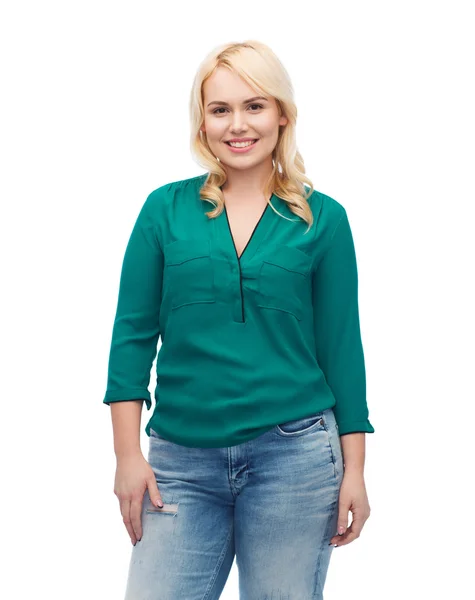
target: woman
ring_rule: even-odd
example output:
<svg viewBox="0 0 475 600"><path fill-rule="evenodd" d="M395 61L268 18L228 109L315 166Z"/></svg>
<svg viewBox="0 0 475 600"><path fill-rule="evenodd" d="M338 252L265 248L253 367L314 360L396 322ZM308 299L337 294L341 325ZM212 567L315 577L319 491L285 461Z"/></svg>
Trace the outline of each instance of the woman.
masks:
<svg viewBox="0 0 475 600"><path fill-rule="evenodd" d="M192 150L207 174L162 185L148 196L135 223L124 257L109 359L108 382L104 402L111 407L117 465L114 493L118 496L122 517L133 544L125 600L219 599L236 555L241 599L276 598L321 599L332 549L357 539L370 512L364 480L365 433L372 433L365 394L365 366L359 324L356 256L347 215L341 204L313 188L295 143L296 109L288 73L267 45L253 41L222 46L205 58L196 75L191 95ZM156 407L145 429L149 437L148 461L142 456L139 439L142 402L152 408L148 386L159 335L162 342L157 359ZM348 527L349 510L354 518Z"/></svg>

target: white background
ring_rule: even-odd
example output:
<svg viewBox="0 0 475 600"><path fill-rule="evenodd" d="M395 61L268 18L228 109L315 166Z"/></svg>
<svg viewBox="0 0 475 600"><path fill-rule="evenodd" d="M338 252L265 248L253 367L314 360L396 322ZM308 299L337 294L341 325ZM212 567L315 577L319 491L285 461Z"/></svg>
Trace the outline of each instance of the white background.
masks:
<svg viewBox="0 0 475 600"><path fill-rule="evenodd" d="M0 596L9 600L29 598L121 600L124 592L131 545L113 491L115 460L109 407L103 403L108 355L123 253L135 219L148 194L162 184L204 173L189 154L188 98L192 80L201 59L217 44L254 38L270 45L292 76L298 110L297 143L314 186L346 206L358 256L360 315L367 370L368 404L375 433L366 435L366 484L372 513L359 539L333 552L325 590L325 600L346 598L372 600L474 598L473 545L471 535L474 411L474 199L474 41L471 2L374 1L276 2L95 2L12 2L3 4L0 15L1 93L2 397L2 544L4 552ZM238 599L237 567L234 563L222 599ZM141 447L147 452L146 420L152 415L143 410Z"/></svg>

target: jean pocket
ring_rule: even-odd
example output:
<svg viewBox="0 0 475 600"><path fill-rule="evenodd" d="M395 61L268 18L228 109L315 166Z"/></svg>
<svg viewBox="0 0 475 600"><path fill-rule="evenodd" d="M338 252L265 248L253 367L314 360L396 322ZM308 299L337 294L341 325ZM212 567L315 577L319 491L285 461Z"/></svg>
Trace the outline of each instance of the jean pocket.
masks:
<svg viewBox="0 0 475 600"><path fill-rule="evenodd" d="M325 421L322 410L312 415L289 421L276 425L275 430L277 434L286 437L295 437L319 430L325 431Z"/></svg>

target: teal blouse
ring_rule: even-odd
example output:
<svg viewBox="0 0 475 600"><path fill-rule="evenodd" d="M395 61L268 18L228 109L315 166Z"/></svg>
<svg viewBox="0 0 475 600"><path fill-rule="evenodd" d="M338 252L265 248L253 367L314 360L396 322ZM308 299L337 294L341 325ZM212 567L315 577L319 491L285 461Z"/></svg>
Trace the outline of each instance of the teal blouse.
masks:
<svg viewBox="0 0 475 600"><path fill-rule="evenodd" d="M305 234L308 224L290 211L285 201L273 194L269 201L286 219L275 213L268 203L240 259L235 249L226 210L213 220L205 216L214 206L199 197L199 191L208 174L162 185L148 196L139 213L126 248L123 261L109 357L107 387L103 403L143 399L149 411L152 405L149 387L152 364L156 356L155 408L144 430L150 436L150 427L171 442L190 447L223 447L236 445L259 436L279 424L332 407L340 435L356 432L375 432L369 420L366 398L365 366L358 311L358 283L355 250L347 214L341 204L315 189L308 201L315 219L311 229ZM158 338L162 342L157 355Z"/></svg>

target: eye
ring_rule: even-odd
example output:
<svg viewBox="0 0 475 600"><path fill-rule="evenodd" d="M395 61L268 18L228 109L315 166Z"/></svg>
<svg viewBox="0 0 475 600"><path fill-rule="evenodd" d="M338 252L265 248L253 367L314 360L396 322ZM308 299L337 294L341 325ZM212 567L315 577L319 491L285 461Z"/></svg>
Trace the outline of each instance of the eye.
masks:
<svg viewBox="0 0 475 600"><path fill-rule="evenodd" d="M219 107L211 112L213 113L211 114L224 114L222 113L218 113L218 111L223 110L227 110L227 108L223 107ZM262 108L264 107L260 104L259 104L253 103L255 104L250 104L249 107L257 106L256 107Z"/></svg>

